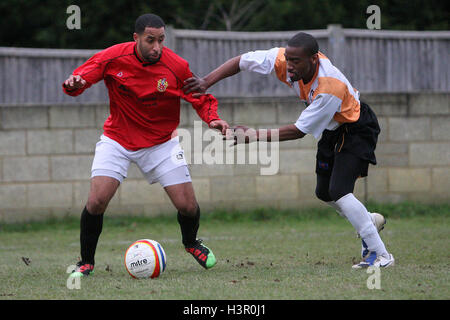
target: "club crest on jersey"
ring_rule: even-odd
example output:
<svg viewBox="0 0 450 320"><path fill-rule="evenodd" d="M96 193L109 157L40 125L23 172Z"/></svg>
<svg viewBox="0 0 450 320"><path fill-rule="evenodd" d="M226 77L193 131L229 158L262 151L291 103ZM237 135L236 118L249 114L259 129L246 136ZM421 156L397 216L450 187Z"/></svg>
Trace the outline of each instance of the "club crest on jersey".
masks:
<svg viewBox="0 0 450 320"><path fill-rule="evenodd" d="M163 78L159 80L158 81L157 86L157 90L160 92L164 92L167 88L168 87L168 83L166 79L167 78Z"/></svg>

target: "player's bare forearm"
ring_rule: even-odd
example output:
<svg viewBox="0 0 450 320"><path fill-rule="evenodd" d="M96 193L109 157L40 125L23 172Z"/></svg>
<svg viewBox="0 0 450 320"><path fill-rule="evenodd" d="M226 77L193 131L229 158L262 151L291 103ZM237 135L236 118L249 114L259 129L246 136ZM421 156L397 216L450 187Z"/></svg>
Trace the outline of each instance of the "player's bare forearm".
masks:
<svg viewBox="0 0 450 320"><path fill-rule="evenodd" d="M204 78L194 77L189 78L184 81L183 91L187 94L192 92L194 97L197 97L202 94L206 93L207 89L216 83L223 79L231 76L236 74L240 72L239 64L240 60L240 55L230 59L220 66L211 72L206 76Z"/></svg>
<svg viewBox="0 0 450 320"><path fill-rule="evenodd" d="M236 56L236 57L230 59L220 66L204 77L204 79L206 83L207 88L211 87L213 85L219 81L231 76L232 76L240 72L239 64L240 60L240 56Z"/></svg>
<svg viewBox="0 0 450 320"><path fill-rule="evenodd" d="M234 140L234 144L249 143L256 141L272 142L279 141L295 140L304 137L305 133L301 132L294 124L284 126L278 129L259 129L257 130L240 125L232 128L232 135L227 135L226 138L228 140Z"/></svg>
<svg viewBox="0 0 450 320"><path fill-rule="evenodd" d="M278 128L280 129L260 129L256 131L258 141L265 141L269 142L276 141L283 141L299 139L304 137L306 134L299 130L295 125L291 124L292 125L288 125Z"/></svg>

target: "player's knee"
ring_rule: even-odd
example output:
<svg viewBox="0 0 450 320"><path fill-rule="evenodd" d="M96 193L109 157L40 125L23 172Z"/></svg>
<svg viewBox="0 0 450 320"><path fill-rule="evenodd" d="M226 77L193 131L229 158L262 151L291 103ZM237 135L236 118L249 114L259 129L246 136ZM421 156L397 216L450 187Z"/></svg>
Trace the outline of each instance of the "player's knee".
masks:
<svg viewBox="0 0 450 320"><path fill-rule="evenodd" d="M100 197L89 197L88 201L86 205L86 208L89 212L90 213L94 215L99 215L104 213L108 204L108 200L105 199Z"/></svg>

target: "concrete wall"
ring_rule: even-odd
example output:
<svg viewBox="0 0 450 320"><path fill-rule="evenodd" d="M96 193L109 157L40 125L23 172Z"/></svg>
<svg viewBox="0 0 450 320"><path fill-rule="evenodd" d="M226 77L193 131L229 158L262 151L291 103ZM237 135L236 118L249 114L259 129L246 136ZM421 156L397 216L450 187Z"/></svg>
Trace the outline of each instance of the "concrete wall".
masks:
<svg viewBox="0 0 450 320"><path fill-rule="evenodd" d="M102 125L108 114L108 105L44 105L40 106L0 106L0 221L16 221L72 214L79 215L87 199L91 166L95 145L102 131ZM406 200L425 202L448 202L450 198L450 117L449 94L375 94L361 96L377 113L382 130L376 154L379 164L369 168L369 177L357 181L356 194L364 201L396 202ZM187 153L197 197L203 212L215 208L250 208L266 206L281 208L292 208L323 205L314 197L315 181L315 162L316 140L309 136L301 140L279 143L279 172L275 175L260 175L261 164L210 165L193 163L192 159L194 155ZM295 121L304 108L295 97L278 98L220 99L219 114L231 124L245 124L260 128L275 128ZM141 177L140 171L134 165L130 168L129 175L110 204L107 214L143 214L150 215L175 211L160 184L149 185ZM191 133L195 120L200 120L191 106L183 103L180 128L187 128ZM209 143L203 142L203 150Z"/></svg>

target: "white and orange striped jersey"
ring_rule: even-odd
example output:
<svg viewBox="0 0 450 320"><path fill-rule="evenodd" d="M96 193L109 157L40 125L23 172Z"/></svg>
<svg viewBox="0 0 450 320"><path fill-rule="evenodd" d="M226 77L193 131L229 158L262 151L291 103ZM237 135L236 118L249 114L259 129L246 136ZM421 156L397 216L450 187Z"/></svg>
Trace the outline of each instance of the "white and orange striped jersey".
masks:
<svg viewBox="0 0 450 320"><path fill-rule="evenodd" d="M334 130L344 123L355 122L359 119L360 109L359 92L355 90L345 76L335 67L325 55L319 52L319 65L314 76L310 82L306 84L301 80L296 83L291 81L287 73L287 64L284 54L286 48L273 48L269 50L264 50L252 51L241 55L239 66L242 71L249 71L264 74L269 74L274 72L279 80L291 87L299 97L307 106L300 115L295 124L298 129L304 133L313 135L317 140L324 130Z"/></svg>

